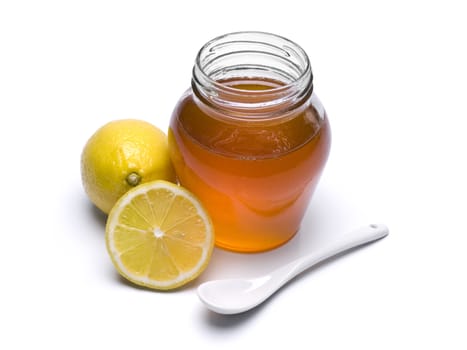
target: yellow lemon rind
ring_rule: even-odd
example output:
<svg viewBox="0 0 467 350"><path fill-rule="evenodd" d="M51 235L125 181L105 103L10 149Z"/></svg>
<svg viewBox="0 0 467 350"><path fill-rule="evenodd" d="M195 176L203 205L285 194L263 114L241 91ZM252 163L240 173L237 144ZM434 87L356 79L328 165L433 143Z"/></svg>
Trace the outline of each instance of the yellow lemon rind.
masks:
<svg viewBox="0 0 467 350"><path fill-rule="evenodd" d="M111 121L101 127L88 139L81 153L81 179L86 194L93 204L103 212L108 214L119 198L130 189L140 184L156 180L164 180L176 183L176 176L169 155L167 135L160 129L147 121L136 119L121 119Z"/></svg>

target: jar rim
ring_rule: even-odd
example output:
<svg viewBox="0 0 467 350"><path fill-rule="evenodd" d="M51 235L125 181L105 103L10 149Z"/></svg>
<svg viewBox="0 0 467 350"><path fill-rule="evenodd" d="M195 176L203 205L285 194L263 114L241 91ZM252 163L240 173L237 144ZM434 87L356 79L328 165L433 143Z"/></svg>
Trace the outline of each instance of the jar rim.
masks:
<svg viewBox="0 0 467 350"><path fill-rule="evenodd" d="M298 86L312 85L313 76L309 59L307 54L303 48L293 41L285 37L265 31L237 31L224 34L216 37L210 40L201 47L196 56L195 63L193 70L193 75L195 79L203 84L208 84L216 88L235 95L242 95L246 94L259 96L280 93ZM283 84L263 90L245 90L230 86L212 77L212 73L206 71L207 64L202 61L207 57L213 56L215 50L223 46L235 44L236 43L243 43L261 45L267 46L270 49L274 49L278 52L270 52L269 54L289 61L292 67L299 73L294 77L288 75L289 81L279 80ZM252 51L254 52L267 53L262 51ZM293 57L296 61L291 61ZM279 56L282 52L282 57Z"/></svg>

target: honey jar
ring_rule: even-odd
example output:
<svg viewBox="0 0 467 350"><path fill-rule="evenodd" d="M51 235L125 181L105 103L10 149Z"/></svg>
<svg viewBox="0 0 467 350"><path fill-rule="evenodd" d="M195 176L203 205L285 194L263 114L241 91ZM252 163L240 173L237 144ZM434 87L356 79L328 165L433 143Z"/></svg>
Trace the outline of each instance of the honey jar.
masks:
<svg viewBox="0 0 467 350"><path fill-rule="evenodd" d="M181 97L173 112L169 129L169 140L172 160L180 183L198 197L207 209L213 222L218 247L240 252L256 252L268 250L284 244L296 234L329 155L331 140L330 126L325 110L313 90L313 77L308 55L298 44L281 36L262 32L235 32L218 37L206 43L199 51L194 64L191 86Z"/></svg>

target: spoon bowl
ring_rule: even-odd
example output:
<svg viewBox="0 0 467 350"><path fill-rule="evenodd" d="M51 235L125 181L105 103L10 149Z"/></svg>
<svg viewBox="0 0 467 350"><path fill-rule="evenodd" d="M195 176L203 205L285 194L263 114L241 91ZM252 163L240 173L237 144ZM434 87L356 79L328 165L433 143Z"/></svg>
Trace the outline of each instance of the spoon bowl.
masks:
<svg viewBox="0 0 467 350"><path fill-rule="evenodd" d="M380 225L372 224L358 229L342 236L330 243L308 255L299 258L283 266L264 276L251 279L230 279L216 280L203 283L198 287L197 292L200 299L209 309L217 313L224 314L236 314L244 312L253 308L260 304L268 298L289 281L305 270L308 269L322 261L351 249L382 238L389 234L389 229L384 225Z"/></svg>

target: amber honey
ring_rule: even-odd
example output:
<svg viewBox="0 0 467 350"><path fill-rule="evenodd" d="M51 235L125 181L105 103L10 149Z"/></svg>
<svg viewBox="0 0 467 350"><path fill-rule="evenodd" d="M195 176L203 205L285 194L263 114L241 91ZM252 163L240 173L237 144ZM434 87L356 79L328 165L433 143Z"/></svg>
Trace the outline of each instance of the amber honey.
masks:
<svg viewBox="0 0 467 350"><path fill-rule="evenodd" d="M250 252L264 251L281 245L291 239L298 230L312 194L315 189L327 159L330 147L330 129L324 110L310 88L299 98L293 100L283 99L277 103L269 103L288 89L288 83L267 77L235 76L211 81L217 89L214 103L209 94L198 93L196 85L183 95L174 110L169 131L171 155L180 183L194 193L203 203L210 215L214 225L217 246L235 251Z"/></svg>

